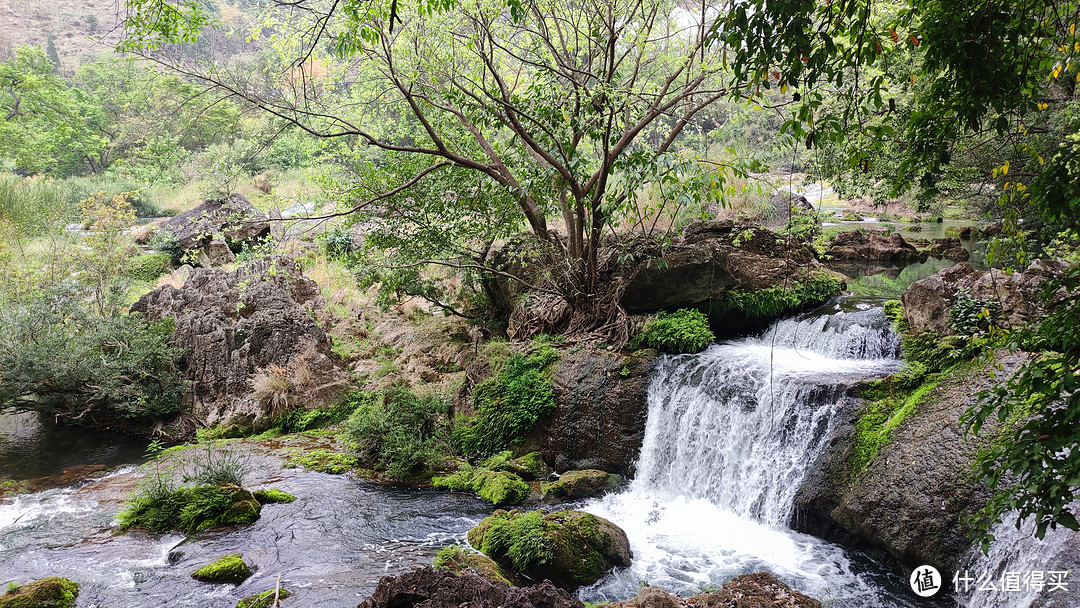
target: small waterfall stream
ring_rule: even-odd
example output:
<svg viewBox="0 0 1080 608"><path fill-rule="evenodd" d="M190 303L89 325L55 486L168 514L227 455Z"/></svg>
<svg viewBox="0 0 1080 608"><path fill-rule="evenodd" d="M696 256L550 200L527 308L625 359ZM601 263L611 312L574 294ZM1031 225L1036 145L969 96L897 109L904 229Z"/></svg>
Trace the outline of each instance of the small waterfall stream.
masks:
<svg viewBox="0 0 1080 608"><path fill-rule="evenodd" d="M808 469L830 438L839 409L856 405L844 392L855 382L892 373L899 368L899 338L891 332L880 309L864 305L851 311L779 321L759 337L714 345L699 355L664 357L649 391L649 417L636 477L626 492L588 504L585 509L613 520L628 532L636 556L632 567L605 579L582 594L591 601L629 596L641 582L658 585L689 594L747 572L767 569L796 588L839 607L911 606L907 582L879 570L872 562L838 546L787 528L793 498Z"/></svg>

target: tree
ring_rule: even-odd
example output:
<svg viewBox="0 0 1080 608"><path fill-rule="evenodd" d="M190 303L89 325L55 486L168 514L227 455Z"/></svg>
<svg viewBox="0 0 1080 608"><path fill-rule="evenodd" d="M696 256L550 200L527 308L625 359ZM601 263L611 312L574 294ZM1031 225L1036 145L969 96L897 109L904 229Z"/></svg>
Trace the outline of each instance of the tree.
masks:
<svg viewBox="0 0 1080 608"><path fill-rule="evenodd" d="M723 80L722 58L708 47L707 27L698 27L673 1L647 0L582 4L563 0L532 0L510 7L484 0L461 1L451 10L435 12L427 5L398 5L393 18L357 0L322 8L306 2L290 16L272 25L283 54L298 58L278 88L255 94L258 88L227 78L223 71L199 72L199 76L270 113L289 120L320 137L353 137L393 159L405 155L431 159L404 183L411 185L442 171L463 170L498 185L517 205L516 218L491 218L499 222L523 223L552 254L559 269L551 285L580 317L574 325L581 329L609 322L619 296L603 279L612 262L601 257L604 233L622 219L638 212L637 192L643 184L678 185L700 197L714 196L725 183L722 172L678 154L678 137L700 112L733 90ZM282 28L298 14L315 15L307 35L289 38ZM322 50L329 43L344 63L332 64L333 78L318 77L318 66L332 61ZM333 91L348 98L345 104L332 107ZM550 217L559 217L559 230L549 227ZM130 38L135 43L146 39L144 31Z"/></svg>

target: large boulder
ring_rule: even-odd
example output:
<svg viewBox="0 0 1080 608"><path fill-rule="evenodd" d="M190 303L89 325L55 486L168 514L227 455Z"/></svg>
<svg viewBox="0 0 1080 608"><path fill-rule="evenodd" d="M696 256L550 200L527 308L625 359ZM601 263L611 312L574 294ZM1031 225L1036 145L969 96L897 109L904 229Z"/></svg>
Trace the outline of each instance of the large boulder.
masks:
<svg viewBox="0 0 1080 608"><path fill-rule="evenodd" d="M970 258L970 253L963 245L959 238L954 237L934 238L931 243L922 250L932 257L940 259L942 258L957 262L965 261Z"/></svg>
<svg viewBox="0 0 1080 608"><path fill-rule="evenodd" d="M710 221L691 224L664 249L659 258L643 261L632 272L620 302L629 313L650 313L662 309L689 307L719 298L729 290L751 291L791 282L805 276L809 270L821 267L813 250L796 238L778 234L766 229L741 226L729 221Z"/></svg>
<svg viewBox="0 0 1080 608"><path fill-rule="evenodd" d="M591 514L570 510L549 513L542 511L524 512L498 510L468 532L468 541L505 568L524 575L533 580L550 580L558 586L570 589L596 582L612 568L629 566L633 557L625 531L608 520Z"/></svg>
<svg viewBox="0 0 1080 608"><path fill-rule="evenodd" d="M893 233L886 237L876 234L857 231L846 231L837 233L825 256L833 260L841 261L908 262L925 262L929 254L920 251L910 244L898 233Z"/></svg>
<svg viewBox="0 0 1080 608"><path fill-rule="evenodd" d="M1055 260L1038 260L1021 272L1008 274L998 269L978 271L968 263L957 264L912 284L901 297L905 319L914 332L930 332L941 335L953 334L950 324L950 311L958 292L965 289L974 299L1000 302L1003 317L1002 322L1014 327L1024 324L1041 312L1040 296L1043 282L1060 274L1069 267L1066 262Z"/></svg>
<svg viewBox="0 0 1080 608"><path fill-rule="evenodd" d="M196 251L196 262L201 266L221 265L236 260L228 244L240 244L255 238L269 234L270 226L266 215L259 211L243 195L233 194L225 198L207 200L194 208L178 214L161 225L157 230L169 232L175 239L177 247L183 252Z"/></svg>
<svg viewBox="0 0 1080 608"><path fill-rule="evenodd" d="M548 581L525 587L514 587L469 573L458 575L446 570L425 567L396 576L383 577L372 595L359 604L359 608L460 608L464 606L471 608L585 608L582 603Z"/></svg>
<svg viewBox="0 0 1080 608"><path fill-rule="evenodd" d="M626 476L632 475L643 439L648 410L647 391L658 354L652 350L638 351L632 354L618 353L592 348L583 348L574 352L566 351L557 364L553 379L554 396L557 406L555 413L540 420L526 441L526 446L539 448L545 461L560 472L585 469L598 469Z"/></svg>
<svg viewBox="0 0 1080 608"><path fill-rule="evenodd" d="M569 500L580 500L586 498L598 497L618 489L623 482L622 476L595 469L568 471L559 476L558 480L550 482L541 482L541 492L546 496L552 496Z"/></svg>
<svg viewBox="0 0 1080 608"><path fill-rule="evenodd" d="M172 340L184 350L180 364L189 383L183 396L183 419L205 425L227 424L257 429L271 417L300 406L313 408L331 401L347 386L348 376L330 357L330 342L313 317L324 304L317 285L304 276L294 261L279 258L256 262L231 272L212 268L196 268L179 289L166 284L142 297L131 309L156 320L172 317L176 325ZM194 427L177 429L181 435L190 434Z"/></svg>
<svg viewBox="0 0 1080 608"><path fill-rule="evenodd" d="M68 608L74 605L80 588L77 583L68 579L57 577L48 577L16 587L8 589L6 593L0 595L0 608Z"/></svg>

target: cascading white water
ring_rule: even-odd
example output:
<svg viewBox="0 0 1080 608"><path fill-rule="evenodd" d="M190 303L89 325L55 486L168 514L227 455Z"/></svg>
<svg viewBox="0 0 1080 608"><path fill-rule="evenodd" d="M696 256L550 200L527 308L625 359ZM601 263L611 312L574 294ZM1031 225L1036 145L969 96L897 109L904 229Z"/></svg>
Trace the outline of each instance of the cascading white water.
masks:
<svg viewBox="0 0 1080 608"><path fill-rule="evenodd" d="M769 570L802 590L840 606L908 606L903 596L893 597L881 584L887 577L836 545L788 529L793 499L808 470L829 439L840 408L856 406L844 393L850 385L866 378L885 375L899 369L898 341L878 307L776 323L760 337L714 345L701 354L663 358L648 393L649 414L636 477L627 491L587 505L585 509L610 519L627 530L636 556L631 570L614 574L582 594L591 600L627 597L642 580L687 593L755 570Z"/></svg>

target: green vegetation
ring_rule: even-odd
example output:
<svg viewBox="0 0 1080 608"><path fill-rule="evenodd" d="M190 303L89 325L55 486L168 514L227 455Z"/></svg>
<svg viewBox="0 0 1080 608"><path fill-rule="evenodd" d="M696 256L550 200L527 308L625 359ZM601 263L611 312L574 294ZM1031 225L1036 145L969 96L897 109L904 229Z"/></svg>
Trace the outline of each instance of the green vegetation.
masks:
<svg viewBox="0 0 1080 608"><path fill-rule="evenodd" d="M908 418L917 414L919 404L927 394L934 390L940 381L937 375L915 381L916 374L909 376L904 375L912 371L909 367L908 371L888 379L875 381L862 393L867 402L856 423L856 430L851 464L852 472L857 475L872 461L882 447L888 444L895 429Z"/></svg>
<svg viewBox="0 0 1080 608"><path fill-rule="evenodd" d="M68 579L57 577L49 577L19 586L13 586L10 582L6 593L0 596L0 608L71 608L74 604L79 591L78 584Z"/></svg>
<svg viewBox="0 0 1080 608"><path fill-rule="evenodd" d="M272 488L270 489L262 489L253 491L252 495L260 505L272 504L291 503L297 499L294 495Z"/></svg>
<svg viewBox="0 0 1080 608"><path fill-rule="evenodd" d="M241 554L230 554L200 568L192 573L191 577L201 582L216 584L239 584L254 574L249 566L243 561Z"/></svg>
<svg viewBox="0 0 1080 608"><path fill-rule="evenodd" d="M551 381L544 373L559 357L558 352L548 346L539 346L529 354L513 353L499 365L498 369L491 377L476 385L473 390L473 400L476 416L469 418L460 416L454 420L453 442L469 458L484 458L497 453L522 440L542 416L555 410L555 403Z"/></svg>
<svg viewBox="0 0 1080 608"><path fill-rule="evenodd" d="M486 578L493 582L511 585L509 578L499 565L491 559L484 555L475 553L467 553L458 545L453 545L442 548L438 553L433 563L434 568L447 570L459 575L467 573L473 573Z"/></svg>
<svg viewBox="0 0 1080 608"><path fill-rule="evenodd" d="M133 279L144 282L154 282L161 276L170 272L173 268L172 257L167 253L153 253L138 256L132 259L128 272Z"/></svg>
<svg viewBox="0 0 1080 608"><path fill-rule="evenodd" d="M517 572L526 572L532 567L545 565L554 559L556 548L553 539L548 536L544 511L534 511L526 513L511 513L499 512L485 520L487 527L482 535L481 552L496 559L506 558Z"/></svg>
<svg viewBox="0 0 1080 608"><path fill-rule="evenodd" d="M511 472L482 467L478 469L471 466L466 462L457 471L449 475L433 477L431 481L434 488L455 491L469 491L477 493L481 498L497 506L520 504L529 496L530 489L521 477Z"/></svg>
<svg viewBox="0 0 1080 608"><path fill-rule="evenodd" d="M119 514L118 521L121 529L141 527L155 533L162 533L174 530L191 534L222 526L243 525L254 522L259 517L261 505L250 492L239 487L203 485L202 486L156 489L137 494L129 502L128 508Z"/></svg>
<svg viewBox="0 0 1080 608"><path fill-rule="evenodd" d="M431 470L442 465L448 455L449 444L446 429L447 400L437 395L417 396L404 387L395 387L372 394L361 400L346 424L347 434L354 443L362 461L383 472L389 477L395 479L410 479L429 475Z"/></svg>
<svg viewBox="0 0 1080 608"><path fill-rule="evenodd" d="M642 328L630 345L632 347L643 344L648 347L671 353L695 353L705 349L715 337L709 326L708 318L699 310L679 309L672 313L661 311L656 313Z"/></svg>
<svg viewBox="0 0 1080 608"><path fill-rule="evenodd" d="M272 589L240 599L235 608L275 608L275 597L282 599L289 597L290 594L286 589L282 588L276 590Z"/></svg>
<svg viewBox="0 0 1080 608"><path fill-rule="evenodd" d="M356 469L361 465L358 457L352 454L321 448L315 449L291 448L286 451L287 456L284 467L302 467L309 470L333 474L341 474Z"/></svg>
<svg viewBox="0 0 1080 608"><path fill-rule="evenodd" d="M776 285L750 291L738 289L729 291L704 305L705 312L710 315L734 311L740 312L751 318L771 319L825 302L829 298L840 293L844 287L843 280L830 273L818 271L803 279L793 282L790 286Z"/></svg>

